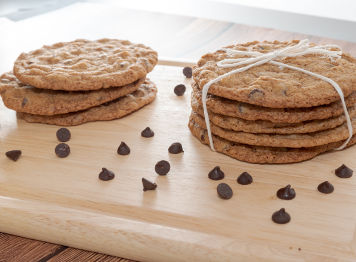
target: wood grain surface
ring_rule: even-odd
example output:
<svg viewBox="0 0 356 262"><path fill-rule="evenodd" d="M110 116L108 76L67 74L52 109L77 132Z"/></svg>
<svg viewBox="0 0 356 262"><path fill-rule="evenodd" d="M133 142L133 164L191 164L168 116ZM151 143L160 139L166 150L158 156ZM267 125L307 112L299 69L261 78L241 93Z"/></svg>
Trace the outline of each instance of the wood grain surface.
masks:
<svg viewBox="0 0 356 262"><path fill-rule="evenodd" d="M177 84L185 81L180 68L159 66L149 75L158 85L158 97L153 104L121 120L91 123L71 128L72 138L68 143L71 147L71 155L65 159L58 159L53 152L56 143L55 132L58 127L38 124L29 124L15 118L15 113L1 107L0 154L0 180L0 231L55 243L133 259L140 261L235 261L236 257L244 261L321 261L332 258L336 261L355 261L356 182L354 178L343 180L333 175L333 170L343 163L355 169L355 147L339 152L332 152L303 163L287 165L256 165L240 162L220 154L215 153L192 137L186 126L189 113L190 90L182 97L174 96L173 87ZM218 198L216 192L217 181L207 179L207 172L219 164L227 177L222 181L230 184L235 193L231 200L225 201ZM271 222L271 213L284 206L293 218L288 225L277 225ZM283 201L276 198L275 193L277 189L291 183L298 193L294 201ZM161 159L170 160L171 170L167 176L157 176L154 171L154 164ZM237 176L245 170L253 175L255 182L247 187L236 184ZM332 195L321 195L316 189L317 185L327 179L336 187ZM103 166L116 172L116 179L108 182L98 181L98 174ZM170 144L177 141L182 142L185 151L182 155L169 155L167 149ZM11 149L23 149L23 154L17 162L11 162L4 156L4 152ZM156 191L143 192L141 181L142 176L159 184ZM118 156L115 150L122 140L132 148L130 156ZM149 125L155 132L155 137L150 139L142 138L139 132Z"/></svg>
<svg viewBox="0 0 356 262"><path fill-rule="evenodd" d="M355 261L356 252L355 229L356 214L355 205L356 183L355 179L339 180L331 173L338 164L344 163L355 169L355 148L341 152L334 152L300 164L272 166L246 164L214 153L191 137L186 127L187 116L189 112L189 90L183 98L176 98L172 91L174 85L184 81L179 68L158 67L151 76L159 85L158 99L154 104L124 119L105 123L94 123L72 128L73 138L69 143L73 151L69 159L57 160L53 153L55 143L55 127L25 123L17 120L13 112L2 107L0 111L0 230L6 232L66 245L147 261L185 260L186 255L196 254L191 261L237 261L286 261ZM193 61L206 52L236 41L269 40L287 40L306 36L292 33L209 20L125 10L119 14L121 18L116 27L117 38L121 35L150 44L158 50L161 56ZM130 261L124 259L19 237L3 233L0 237L0 261ZM66 35L57 29L57 35L49 34L52 16L19 23L17 29L0 27L1 34L6 36L1 42L2 71L10 69L14 58L21 52L67 37L73 39L78 32L63 25L66 30ZM207 172L218 163L228 175L224 182L228 182L234 189L235 197L227 202L218 200L215 191L216 183L206 179ZM283 205L292 216L292 223L280 227L270 222L270 214ZM291 202L278 201L274 195L276 189L290 183L297 189L297 198ZM166 177L157 177L153 169L154 163L162 158L172 161L172 172ZM97 179L97 174L104 165L117 172L117 179L104 185ZM156 181L159 186L157 192L142 193L139 180L142 175ZM238 186L235 181L238 174L246 169L255 177L255 183L247 187ZM121 140L127 141L135 153L125 159L115 155L115 148ZM186 152L182 156L169 156L166 151L168 144L176 140L182 141ZM317 183L328 180L335 184L336 192L329 196L320 195L316 190ZM356 44L308 36L313 41L321 43L330 42L339 44L347 51L356 55ZM14 164L4 157L4 152L14 148L22 148L24 156ZM156 131L156 136L150 141L140 139L139 131L149 124ZM132 242L125 242L126 248L114 248L120 242L108 240L120 233L136 240ZM146 24L140 23L124 23L135 15ZM36 29L35 25L40 22L50 24L47 28ZM114 228L117 234L102 233ZM21 34L26 41L16 41ZM161 237L165 240L158 244L155 240ZM31 37L25 38L32 26ZM100 37L91 31L91 38ZM147 27L151 30L152 35L147 34ZM145 256L143 252L149 252L152 256Z"/></svg>

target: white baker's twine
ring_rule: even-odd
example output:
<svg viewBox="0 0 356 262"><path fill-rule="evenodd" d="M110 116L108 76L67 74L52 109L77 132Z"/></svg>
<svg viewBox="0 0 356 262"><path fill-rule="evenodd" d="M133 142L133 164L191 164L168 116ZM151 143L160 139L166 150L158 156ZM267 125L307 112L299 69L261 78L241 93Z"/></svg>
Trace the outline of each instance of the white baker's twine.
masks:
<svg viewBox="0 0 356 262"><path fill-rule="evenodd" d="M226 51L229 56L237 55L251 56L244 58L229 58L221 60L217 64L218 67L225 68L237 67L245 64L246 66L235 69L224 74L210 81L203 86L202 93L202 100L205 119L209 140L210 146L213 151L215 151L211 132L210 123L206 102L208 91L211 85L218 82L224 78L233 74L245 71L253 67L268 63L280 66L280 68L285 67L294 70L302 72L325 81L331 84L340 96L346 120L349 133L348 139L339 147L334 150L340 150L344 149L352 137L353 133L353 129L348 111L346 106L343 92L337 83L331 79L324 76L304 69L279 62L273 60L276 58L283 59L287 57L294 57L309 54L319 54L327 56L332 60L341 56L342 52L340 47L336 45L330 45L310 46L309 39L303 39L298 44L267 53L262 53L255 51L244 51L224 48L220 50ZM328 49L339 49L336 51Z"/></svg>

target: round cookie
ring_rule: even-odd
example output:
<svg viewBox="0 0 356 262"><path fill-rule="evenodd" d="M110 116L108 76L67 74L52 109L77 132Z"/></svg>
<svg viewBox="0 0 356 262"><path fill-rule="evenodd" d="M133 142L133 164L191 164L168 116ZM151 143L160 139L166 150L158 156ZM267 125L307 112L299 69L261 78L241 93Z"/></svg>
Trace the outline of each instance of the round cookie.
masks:
<svg viewBox="0 0 356 262"><path fill-rule="evenodd" d="M145 79L140 79L131 84L120 87L113 87L104 89L89 91L77 91L73 92L69 91L52 90L46 89L40 89L21 83L11 72L3 74L0 78L0 87L2 99L5 105L9 108L19 112L40 115L50 115L63 114L87 109L116 99L131 93L138 89Z"/></svg>
<svg viewBox="0 0 356 262"><path fill-rule="evenodd" d="M28 122L42 123L63 126L73 126L93 121L110 120L121 118L141 108L150 103L155 99L157 91L156 87L154 83L146 79L146 81L133 93L104 104L87 109L87 110L60 115L47 116L35 115L24 113L17 113L18 117Z"/></svg>
<svg viewBox="0 0 356 262"><path fill-rule="evenodd" d="M252 121L239 118L221 115L213 112L209 110L209 117L211 122L217 126L222 128L239 132L240 131L250 133L262 133L285 134L298 134L315 132L334 128L339 126L346 122L346 118L343 114L339 116L332 118L321 120L314 120L293 124L278 123L274 123L269 121L263 120ZM193 111L194 111L204 118L204 114L202 106L196 106L196 104L192 107ZM356 116L356 106L348 108L349 114L351 118Z"/></svg>
<svg viewBox="0 0 356 262"><path fill-rule="evenodd" d="M222 97L251 104L274 108L290 108L309 107L327 104L341 99L332 85L320 79L298 71L275 65L268 63L253 67L243 72L231 75L212 85L209 89L209 93ZM331 60L324 55L311 54L301 56L289 57L282 59L275 59L275 61L301 68L327 77L338 83L345 96L356 90L356 59L346 54L342 54L341 58ZM236 68L222 68L217 65L218 62L228 58L241 58L247 56L239 55L230 56L226 50L218 50L215 52L204 55L198 62L193 72L194 79L200 89L208 82ZM256 51L262 53L266 53L299 43L299 39L288 42L281 42L277 41L271 42L266 41L262 42L252 42L227 46L226 49L249 51Z"/></svg>
<svg viewBox="0 0 356 262"><path fill-rule="evenodd" d="M258 163L262 164L266 163L273 164L280 164L300 162L311 159L320 154L336 148L342 145L343 141L331 143L320 146L308 148L286 148L278 147L276 148L272 147L252 146L244 144L232 142L224 139L217 136L213 135L213 142L216 151L222 153L235 159L251 163ZM207 131L199 126L199 125L192 120L190 120L188 125L193 135L204 144L209 145L209 141ZM348 145L350 146L356 143L356 136L353 136Z"/></svg>
<svg viewBox="0 0 356 262"><path fill-rule="evenodd" d="M302 134L289 134L285 135L275 134L257 134L241 132L237 132L229 130L227 130L210 123L211 132L216 135L227 140L234 142L260 146L281 147L299 148L304 147L311 147L323 145L344 140L349 137L348 131L346 123L340 126L333 129L326 130L318 132ZM196 113L192 111L190 118L196 123L203 128L206 128L204 119ZM353 131L354 135L356 132L356 118L352 119Z"/></svg>
<svg viewBox="0 0 356 262"><path fill-rule="evenodd" d="M344 113L340 100L327 105L307 108L271 108L258 106L227 99L212 95L208 95L207 102L207 108L213 112L219 114L233 117L237 117L248 120L266 120L275 123L300 123L305 121L330 118L342 115ZM197 89L196 84L192 85L193 90L191 98L191 104L193 108L202 105L201 95L201 91ZM346 97L345 101L348 107L356 106L356 92L354 92L347 97Z"/></svg>
<svg viewBox="0 0 356 262"><path fill-rule="evenodd" d="M25 84L40 88L58 90L76 91L89 90L94 90L116 86L123 86L132 83L141 78L144 78L154 67L158 60L157 53L150 48L140 44L134 44L126 40L104 39L93 41L80 39L70 42L61 42L32 51L28 53L22 53L15 62L13 72L18 79Z"/></svg>

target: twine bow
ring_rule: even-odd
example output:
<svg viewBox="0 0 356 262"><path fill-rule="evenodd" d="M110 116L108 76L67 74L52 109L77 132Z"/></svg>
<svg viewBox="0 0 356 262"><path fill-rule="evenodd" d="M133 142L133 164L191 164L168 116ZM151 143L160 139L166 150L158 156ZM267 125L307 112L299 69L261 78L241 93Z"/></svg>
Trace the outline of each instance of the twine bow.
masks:
<svg viewBox="0 0 356 262"><path fill-rule="evenodd" d="M223 68L232 68L239 67L228 72L210 81L203 86L202 93L202 100L205 120L209 139L209 143L212 150L215 151L210 126L210 122L206 103L208 91L211 85L218 82L231 75L245 71L253 67L268 63L298 71L299 71L320 79L331 84L339 95L341 100L347 124L349 135L348 139L339 147L335 150L340 150L346 147L346 146L352 137L353 133L353 129L348 111L346 106L343 92L339 85L334 80L319 74L297 67L275 61L276 58L281 59L311 54L317 54L324 55L331 59L331 60L340 58L342 53L341 48L336 45L327 45L311 46L308 39L304 39L297 44L267 53L262 53L255 51L244 51L224 48L220 50L224 50L230 57L236 55L250 56L246 58L229 58L218 61L217 66ZM331 49L339 49L337 50L329 50Z"/></svg>

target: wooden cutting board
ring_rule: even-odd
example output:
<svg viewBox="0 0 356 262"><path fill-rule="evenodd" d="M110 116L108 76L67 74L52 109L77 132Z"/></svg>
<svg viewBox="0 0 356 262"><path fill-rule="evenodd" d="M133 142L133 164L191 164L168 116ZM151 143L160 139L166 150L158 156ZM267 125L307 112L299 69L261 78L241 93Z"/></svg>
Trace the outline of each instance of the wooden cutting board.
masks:
<svg viewBox="0 0 356 262"><path fill-rule="evenodd" d="M356 146L340 152L332 152L303 163L283 165L260 165L244 163L211 151L191 135L187 125L190 108L190 86L183 97L177 97L173 92L174 85L181 83L189 84L181 73L182 67L158 66L149 76L158 85L158 96L154 103L123 119L113 121L90 123L70 128L73 138L67 143L72 147L69 158L60 159L55 156L54 149L57 143L55 133L58 127L40 124L30 124L17 119L14 112L0 104L0 231L22 236L142 261L284 261L356 261L356 178L340 179L333 174L334 169L344 163L356 170ZM293 201L285 201L275 198L276 190L290 183L298 193ZM270 214L284 206L293 219L286 225L273 224ZM221 182L229 183L235 194L231 200L218 199L215 187ZM171 170L167 176L155 175L154 166L161 159L170 160ZM222 182L207 179L208 172L218 164L227 175ZM334 193L325 196L316 190L317 185L327 179L336 187ZM254 178L254 183L247 186L238 185L235 178L244 171L248 171ZM115 179L106 183L97 179L103 166L117 173ZM182 143L185 153L171 156L167 150L170 144L177 141ZM159 184L157 190L143 192L141 181L142 176ZM132 148L129 156L118 156L115 151L122 140ZM10 161L3 153L13 149L21 149L23 154L17 162ZM140 132L148 125L155 131L155 137L147 139L141 137Z"/></svg>

